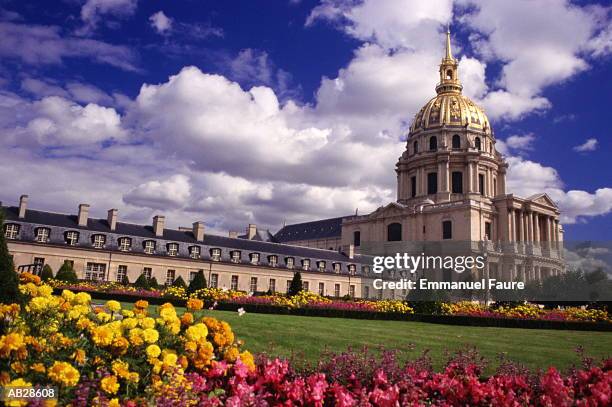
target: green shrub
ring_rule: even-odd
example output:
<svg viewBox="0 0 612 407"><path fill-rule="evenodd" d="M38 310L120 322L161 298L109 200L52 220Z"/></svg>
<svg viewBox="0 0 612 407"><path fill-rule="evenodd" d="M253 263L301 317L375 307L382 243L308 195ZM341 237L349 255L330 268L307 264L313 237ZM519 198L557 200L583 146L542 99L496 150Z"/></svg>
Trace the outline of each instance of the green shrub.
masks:
<svg viewBox="0 0 612 407"><path fill-rule="evenodd" d="M157 277L151 277L153 278L149 279L149 285L151 289L158 289L160 286L156 278Z"/></svg>
<svg viewBox="0 0 612 407"><path fill-rule="evenodd" d="M129 278L126 273L122 278L121 283L124 285L128 286L130 283Z"/></svg>
<svg viewBox="0 0 612 407"><path fill-rule="evenodd" d="M172 284L172 286L176 287L180 287L187 288L187 286L185 282L181 276L178 276L174 281Z"/></svg>
<svg viewBox="0 0 612 407"><path fill-rule="evenodd" d="M198 271L193 279L190 283L188 289L188 293L192 293L200 289L206 288L206 282L203 271Z"/></svg>
<svg viewBox="0 0 612 407"><path fill-rule="evenodd" d="M303 289L303 285L301 277L301 273L298 271L296 271L291 282L288 294L289 297L294 296L298 294Z"/></svg>
<svg viewBox="0 0 612 407"><path fill-rule="evenodd" d="M48 264L45 264L41 272L40 276L42 281L48 281L48 280L53 278L54 277L53 272L51 268Z"/></svg>
<svg viewBox="0 0 612 407"><path fill-rule="evenodd" d="M148 290L151 288L149 281L146 276L145 274L141 274L137 279L134 284L135 287L143 289Z"/></svg>
<svg viewBox="0 0 612 407"><path fill-rule="evenodd" d="M59 280L70 283L76 283L78 280L77 276L70 262L65 261L58 271L55 277L58 281Z"/></svg>

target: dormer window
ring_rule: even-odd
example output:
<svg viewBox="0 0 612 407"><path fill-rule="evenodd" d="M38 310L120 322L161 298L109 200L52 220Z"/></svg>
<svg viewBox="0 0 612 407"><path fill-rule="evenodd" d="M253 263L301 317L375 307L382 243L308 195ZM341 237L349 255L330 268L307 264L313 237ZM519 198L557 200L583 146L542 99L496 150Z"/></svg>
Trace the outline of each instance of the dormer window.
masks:
<svg viewBox="0 0 612 407"><path fill-rule="evenodd" d="M96 248L100 249L104 247L106 242L106 236L101 234L96 234L92 236L92 244L94 248Z"/></svg>
<svg viewBox="0 0 612 407"><path fill-rule="evenodd" d="M354 264L350 264L348 267L349 274L351 275L355 275L356 273L356 265Z"/></svg>
<svg viewBox="0 0 612 407"><path fill-rule="evenodd" d="M76 246L78 243L79 237L79 233L75 231L69 231L65 232L65 243L71 246Z"/></svg>
<svg viewBox="0 0 612 407"><path fill-rule="evenodd" d="M255 265L259 263L260 258L260 254L258 253L251 253L250 256L250 262Z"/></svg>
<svg viewBox="0 0 612 407"><path fill-rule="evenodd" d="M370 271L370 267L365 265L363 265L361 269L362 273L362 274L367 275L368 275Z"/></svg>
<svg viewBox="0 0 612 407"><path fill-rule="evenodd" d="M318 261L317 263L317 267L318 271L323 272L325 271L326 264L325 261Z"/></svg>
<svg viewBox="0 0 612 407"><path fill-rule="evenodd" d="M36 242L43 243L47 243L49 240L50 232L50 228L40 227L35 230L35 238Z"/></svg>
<svg viewBox="0 0 612 407"><path fill-rule="evenodd" d="M5 238L10 239L17 239L17 238L19 234L20 226L16 224L6 224L5 227Z"/></svg>
<svg viewBox="0 0 612 407"><path fill-rule="evenodd" d="M241 252L238 250L235 250L231 251L231 262L236 263L240 263L241 259Z"/></svg>
<svg viewBox="0 0 612 407"><path fill-rule="evenodd" d="M289 257L285 258L285 263L287 268L292 269L293 269L295 261L293 257Z"/></svg>
<svg viewBox="0 0 612 407"><path fill-rule="evenodd" d="M130 251L131 249L132 243L131 238L126 237L122 237L118 239L118 249L121 251Z"/></svg>
<svg viewBox="0 0 612 407"><path fill-rule="evenodd" d="M217 248L214 248L210 249L211 260L214 261L220 261L221 257L221 249Z"/></svg>
<svg viewBox="0 0 612 407"><path fill-rule="evenodd" d="M268 256L268 262L271 267L276 267L278 263L278 257L275 255L272 255Z"/></svg>
<svg viewBox="0 0 612 407"><path fill-rule="evenodd" d="M310 260L308 259L303 259L301 262L303 271L304 270L309 270L310 266Z"/></svg>
<svg viewBox="0 0 612 407"><path fill-rule="evenodd" d="M199 259L201 251L200 246L190 246L189 249L190 257L194 259Z"/></svg>
<svg viewBox="0 0 612 407"><path fill-rule="evenodd" d="M156 246L156 242L152 240L145 240L143 244L143 249L146 254L154 254L155 252Z"/></svg>
<svg viewBox="0 0 612 407"><path fill-rule="evenodd" d="M177 256L179 247L178 243L168 243L167 246L167 255L170 256Z"/></svg>
<svg viewBox="0 0 612 407"><path fill-rule="evenodd" d="M341 269L341 263L333 263L333 271L336 273L340 273Z"/></svg>

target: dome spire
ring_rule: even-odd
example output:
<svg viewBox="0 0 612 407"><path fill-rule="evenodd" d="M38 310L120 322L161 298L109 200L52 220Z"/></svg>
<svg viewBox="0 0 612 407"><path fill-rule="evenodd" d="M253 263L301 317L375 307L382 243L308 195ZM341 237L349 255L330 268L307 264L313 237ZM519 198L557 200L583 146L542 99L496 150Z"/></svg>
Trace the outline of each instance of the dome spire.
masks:
<svg viewBox="0 0 612 407"><path fill-rule="evenodd" d="M445 59L453 60L454 59L452 55L451 47L450 30L450 24L447 25L446 38L446 48Z"/></svg>
<svg viewBox="0 0 612 407"><path fill-rule="evenodd" d="M453 57L451 48L450 25L447 25L446 35L445 54L441 61L440 68L440 81L436 87L436 91L438 94L445 93L461 93L462 87L458 77L458 61Z"/></svg>

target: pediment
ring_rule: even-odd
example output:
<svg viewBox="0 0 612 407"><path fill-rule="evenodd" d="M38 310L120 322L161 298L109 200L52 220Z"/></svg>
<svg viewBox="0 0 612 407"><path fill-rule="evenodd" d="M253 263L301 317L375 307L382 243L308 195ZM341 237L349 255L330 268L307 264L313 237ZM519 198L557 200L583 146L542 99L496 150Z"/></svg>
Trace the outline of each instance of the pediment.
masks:
<svg viewBox="0 0 612 407"><path fill-rule="evenodd" d="M406 207L396 202L392 202L384 206L380 207L373 212L368 216L371 218L382 218L403 215L408 207Z"/></svg>
<svg viewBox="0 0 612 407"><path fill-rule="evenodd" d="M532 196L528 198L528 201L545 206L547 206L557 208L557 206L555 202L545 193L540 193L542 194L537 194Z"/></svg>

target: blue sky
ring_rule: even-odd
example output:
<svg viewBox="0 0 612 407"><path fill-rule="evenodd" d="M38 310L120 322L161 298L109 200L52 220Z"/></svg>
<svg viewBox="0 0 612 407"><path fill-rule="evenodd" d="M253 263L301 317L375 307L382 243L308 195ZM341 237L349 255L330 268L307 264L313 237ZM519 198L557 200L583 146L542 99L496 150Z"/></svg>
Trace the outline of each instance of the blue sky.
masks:
<svg viewBox="0 0 612 407"><path fill-rule="evenodd" d="M279 1L194 1L66 0L58 2L10 1L0 2L0 146L6 158L0 163L0 201L13 203L22 192L31 195L31 207L72 212L80 202L91 203L93 215L103 216L108 208L119 207L121 219L146 223L154 213L165 213L172 226L204 219L212 230L242 229L250 221L277 230L280 224L368 211L395 198L394 164L404 147L401 141L415 112L433 95L446 24L451 23L454 53L459 60L464 92L485 108L496 132L498 147L510 162L509 189L520 196L546 191L562 208L567 239L612 239L612 179L608 112L612 93L610 7L605 2L527 1L508 2L367 0Z"/></svg>

